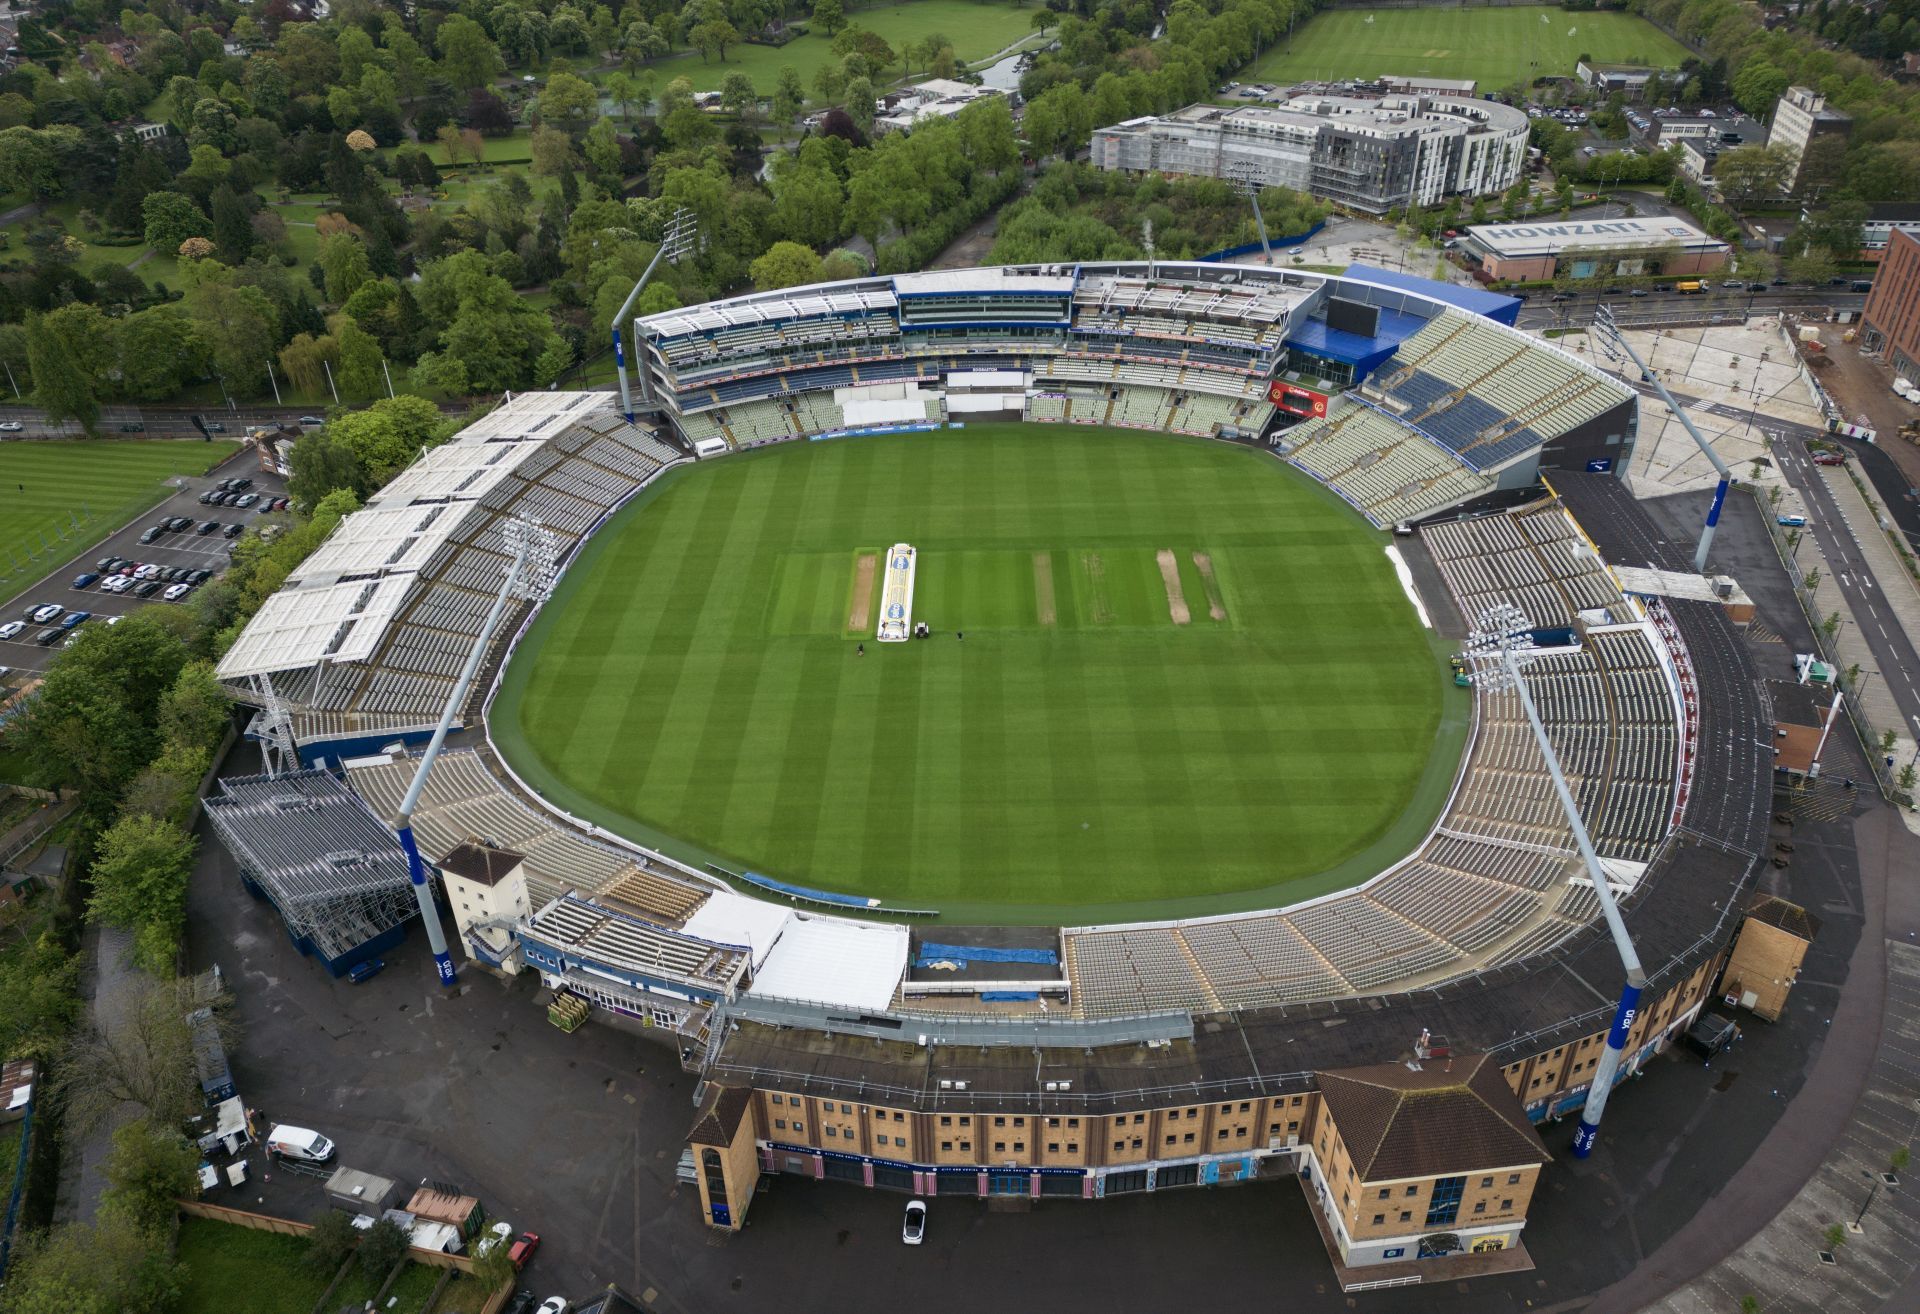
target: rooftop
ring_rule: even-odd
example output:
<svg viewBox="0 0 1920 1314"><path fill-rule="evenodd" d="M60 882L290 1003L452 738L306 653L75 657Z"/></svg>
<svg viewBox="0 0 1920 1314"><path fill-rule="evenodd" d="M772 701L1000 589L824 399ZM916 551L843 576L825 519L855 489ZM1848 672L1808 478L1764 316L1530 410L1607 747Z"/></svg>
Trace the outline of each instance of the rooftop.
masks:
<svg viewBox="0 0 1920 1314"><path fill-rule="evenodd" d="M494 849L471 843L461 843L448 852L436 865L444 873L491 887L506 877L526 859L524 855L502 849Z"/></svg>
<svg viewBox="0 0 1920 1314"><path fill-rule="evenodd" d="M1318 1073L1321 1097L1352 1157L1355 1173L1365 1182L1445 1175L1549 1161L1550 1157L1496 1062L1483 1054L1459 1059L1380 1064L1346 1071Z"/></svg>
<svg viewBox="0 0 1920 1314"><path fill-rule="evenodd" d="M1551 255L1575 249L1611 249L1674 245L1690 250L1726 250L1727 246L1690 223L1679 218L1646 216L1612 219L1468 226L1466 231L1476 243L1502 257L1515 258Z"/></svg>

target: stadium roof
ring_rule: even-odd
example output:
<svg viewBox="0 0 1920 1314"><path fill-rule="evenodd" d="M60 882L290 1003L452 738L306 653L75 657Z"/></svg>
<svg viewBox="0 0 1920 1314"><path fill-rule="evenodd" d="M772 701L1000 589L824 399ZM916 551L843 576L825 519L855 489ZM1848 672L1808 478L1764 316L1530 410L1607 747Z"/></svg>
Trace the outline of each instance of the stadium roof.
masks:
<svg viewBox="0 0 1920 1314"><path fill-rule="evenodd" d="M361 580L303 589L283 589L269 597L219 664L217 674L222 679L236 679L311 665L325 658L337 662L359 661L370 655L414 580L411 575L396 575L373 581Z"/></svg>
<svg viewBox="0 0 1920 1314"><path fill-rule="evenodd" d="M979 293L986 294L1016 294L1021 293L1064 294L1073 292L1075 277L1071 274L1054 274L1038 272L1030 267L987 266L979 268L922 272L896 275L892 281L898 297Z"/></svg>
<svg viewBox="0 0 1920 1314"><path fill-rule="evenodd" d="M724 944L745 945L750 949L753 966L758 969L783 933L792 914L787 908L727 891L715 891L687 920L682 929L686 934Z"/></svg>
<svg viewBox="0 0 1920 1314"><path fill-rule="evenodd" d="M569 391L524 393L465 428L450 441L454 444L467 445L479 443L544 441L560 431L566 424L594 413L614 409L614 394L601 392Z"/></svg>
<svg viewBox="0 0 1920 1314"><path fill-rule="evenodd" d="M383 501L348 516L326 542L288 577L294 585L333 584L346 577L414 572L422 568L445 541L458 531L474 503L387 504Z"/></svg>
<svg viewBox="0 0 1920 1314"><path fill-rule="evenodd" d="M1430 298L1511 326L1515 323L1521 302L1518 298L1354 262L1347 267L1342 276Z"/></svg>
<svg viewBox="0 0 1920 1314"><path fill-rule="evenodd" d="M905 927L816 918L796 913L757 973L751 993L868 1010L887 1009L906 970L910 935Z"/></svg>
<svg viewBox="0 0 1920 1314"><path fill-rule="evenodd" d="M640 320L643 330L654 338L669 338L695 333L713 333L727 328L827 314L847 315L894 308L898 302L890 284L874 280L859 280L706 304L665 312Z"/></svg>
<svg viewBox="0 0 1920 1314"><path fill-rule="evenodd" d="M454 442L432 449L368 500L369 507L437 500L478 500L542 448L539 442L499 442L482 440L470 442Z"/></svg>
<svg viewBox="0 0 1920 1314"><path fill-rule="evenodd" d="M1106 309L1218 317L1243 322L1281 323L1318 285L1268 281L1240 283L1229 277L1242 272L1234 267L1206 264L1161 264L1156 278L1149 280L1144 267L1086 275L1081 280L1076 300L1079 305L1097 304Z"/></svg>
<svg viewBox="0 0 1920 1314"><path fill-rule="evenodd" d="M1473 242L1503 258L1547 257L1571 250L1615 250L1678 246L1682 251L1697 252L1727 251L1729 247L1683 219L1660 216L1581 221L1545 222L1469 226L1465 231Z"/></svg>

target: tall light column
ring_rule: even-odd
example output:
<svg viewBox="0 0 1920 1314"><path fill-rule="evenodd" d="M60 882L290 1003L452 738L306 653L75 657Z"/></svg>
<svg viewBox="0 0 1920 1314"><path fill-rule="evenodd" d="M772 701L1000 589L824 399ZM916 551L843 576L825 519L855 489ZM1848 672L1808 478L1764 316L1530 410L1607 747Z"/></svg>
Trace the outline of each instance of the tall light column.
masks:
<svg viewBox="0 0 1920 1314"><path fill-rule="evenodd" d="M697 221L692 211L681 206L666 224L657 251L615 315L610 328L615 355L622 413L630 424L635 420L635 413L630 394L625 347L622 330L637 300L663 259L671 264L676 263L693 249L697 238ZM649 401L646 362L636 354L635 365L639 372L643 402Z"/></svg>
<svg viewBox="0 0 1920 1314"><path fill-rule="evenodd" d="M404 797L391 823L407 857L409 874L441 985L450 987L455 979L455 969L410 822L432 767L511 599L543 602L551 593L557 572L558 541L551 531L534 521L512 520L503 525L503 536L512 556L499 592L485 620Z"/></svg>
<svg viewBox="0 0 1920 1314"><path fill-rule="evenodd" d="M1484 689L1512 688L1521 704L1567 820L1625 970L1625 983L1593 1078L1573 1145L1574 1156L1585 1159L1592 1151L1610 1090L1624 1055L1624 1049L1647 980L1603 869L1522 673L1532 658L1532 624L1518 608L1504 603L1485 611L1467 641L1466 656L1474 668L1474 684Z"/></svg>

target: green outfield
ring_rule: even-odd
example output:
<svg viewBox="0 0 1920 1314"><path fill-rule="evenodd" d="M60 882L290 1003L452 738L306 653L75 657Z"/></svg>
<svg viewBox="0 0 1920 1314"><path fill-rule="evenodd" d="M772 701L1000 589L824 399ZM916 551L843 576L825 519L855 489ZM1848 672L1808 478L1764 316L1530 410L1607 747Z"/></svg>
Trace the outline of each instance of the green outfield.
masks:
<svg viewBox="0 0 1920 1314"><path fill-rule="evenodd" d="M776 447L673 473L603 529L572 567L510 665L490 721L495 741L517 771L563 807L687 858L964 918L1046 921L1218 911L1304 897L1351 884L1405 851L1438 811L1457 763L1467 711L1383 554L1386 540L1323 489L1256 451L1134 432L1054 426L980 425L962 430ZM887 548L898 541L919 551L913 614L936 629L932 640L875 643Z"/></svg>
<svg viewBox="0 0 1920 1314"><path fill-rule="evenodd" d="M1647 63L1675 69L1690 52L1642 18L1621 12L1569 12L1556 8L1341 10L1319 13L1237 75L1243 81L1291 83L1312 80L1364 79L1390 75L1476 80L1482 93L1547 76L1572 76L1582 55L1607 63Z"/></svg>
<svg viewBox="0 0 1920 1314"><path fill-rule="evenodd" d="M164 481L171 476L202 474L238 449L236 441L11 441L0 443L0 590L9 593L43 577L48 571L161 500L169 491Z"/></svg>

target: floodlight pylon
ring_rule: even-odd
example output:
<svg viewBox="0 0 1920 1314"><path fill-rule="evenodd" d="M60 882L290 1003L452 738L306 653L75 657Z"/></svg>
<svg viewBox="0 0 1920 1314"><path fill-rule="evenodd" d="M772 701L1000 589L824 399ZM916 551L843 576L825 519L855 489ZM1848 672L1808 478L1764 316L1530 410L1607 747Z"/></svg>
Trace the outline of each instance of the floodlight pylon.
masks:
<svg viewBox="0 0 1920 1314"><path fill-rule="evenodd" d="M495 600L483 624L391 824L407 857L409 876L441 984L450 987L455 981L455 969L410 821L452 723L465 699L493 636L509 605L515 599L538 603L550 596L558 574L558 538L539 521L511 520L503 527L502 536L512 557Z"/></svg>
<svg viewBox="0 0 1920 1314"><path fill-rule="evenodd" d="M1477 689L1512 689L1521 705L1574 838L1625 971L1625 983L1592 1080L1572 1147L1575 1157L1584 1159L1591 1154L1610 1091L1617 1074L1647 979L1601 863L1522 673L1533 659L1532 624L1516 606L1501 603L1484 611L1467 640L1464 651Z"/></svg>
<svg viewBox="0 0 1920 1314"><path fill-rule="evenodd" d="M1717 472L1717 483L1694 559L1695 572L1705 574L1710 548L1733 476L1728 466L1711 444L1698 430L1683 408L1675 401L1655 372L1648 367L1624 337L1614 318L1611 308L1603 304L1597 307L1592 327L1604 353L1618 364L1624 356L1638 368L1641 381L1652 386L1672 414L1680 423Z"/></svg>
<svg viewBox="0 0 1920 1314"><path fill-rule="evenodd" d="M610 327L616 362L622 413L630 424L634 421L636 411L631 398L622 330L637 300L663 259L670 264L676 264L695 249L698 238L698 221L694 213L686 207L678 207L665 225L659 245L645 270L616 313ZM640 336L636 327L633 334L642 405L652 410L651 390L646 362L641 355Z"/></svg>
<svg viewBox="0 0 1920 1314"><path fill-rule="evenodd" d="M1273 262L1271 248L1258 197L1257 165L1252 160L1240 160L1228 165L1229 176L1236 187L1250 201L1263 254L1264 263L1271 266Z"/></svg>

